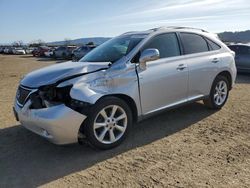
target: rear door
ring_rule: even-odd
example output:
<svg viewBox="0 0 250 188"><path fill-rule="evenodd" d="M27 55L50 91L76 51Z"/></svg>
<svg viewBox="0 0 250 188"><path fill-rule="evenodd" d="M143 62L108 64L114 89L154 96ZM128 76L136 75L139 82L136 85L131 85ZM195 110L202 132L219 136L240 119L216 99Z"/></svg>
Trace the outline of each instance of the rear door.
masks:
<svg viewBox="0 0 250 188"><path fill-rule="evenodd" d="M144 115L166 108L179 103L185 102L187 99L188 70L185 60L181 55L180 48L176 33L168 33L164 34L158 35L149 40L146 44L141 51L151 48L155 48L159 50L160 54L160 59L154 61L148 62L145 70L143 70L138 67L137 70L139 78L140 91L141 99L142 111Z"/></svg>
<svg viewBox="0 0 250 188"><path fill-rule="evenodd" d="M189 68L188 95L188 100L192 100L208 95L210 91L212 83L218 72L220 60L219 52L220 46L198 34L192 33L180 32L180 36L184 50L184 56L186 60L187 64Z"/></svg>

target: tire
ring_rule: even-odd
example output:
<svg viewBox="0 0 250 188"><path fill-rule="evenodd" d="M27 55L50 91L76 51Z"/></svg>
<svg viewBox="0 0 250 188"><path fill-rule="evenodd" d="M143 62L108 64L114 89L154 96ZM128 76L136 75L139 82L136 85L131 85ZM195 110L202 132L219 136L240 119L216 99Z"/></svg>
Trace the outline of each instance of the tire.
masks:
<svg viewBox="0 0 250 188"><path fill-rule="evenodd" d="M120 99L116 97L105 97L96 103L90 110L89 116L84 123L83 127L85 136L91 145L99 149L110 149L120 145L127 136L132 125L132 113L130 108L127 103ZM112 115L113 109L115 112L112 119ZM106 118L104 118L103 114L106 114ZM119 120L123 115L125 117Z"/></svg>
<svg viewBox="0 0 250 188"><path fill-rule="evenodd" d="M227 78L221 75L218 75L215 79L212 86L209 97L203 101L206 106L211 109L218 110L222 108L225 104L227 101L229 94L229 82ZM225 89L222 89L223 88Z"/></svg>

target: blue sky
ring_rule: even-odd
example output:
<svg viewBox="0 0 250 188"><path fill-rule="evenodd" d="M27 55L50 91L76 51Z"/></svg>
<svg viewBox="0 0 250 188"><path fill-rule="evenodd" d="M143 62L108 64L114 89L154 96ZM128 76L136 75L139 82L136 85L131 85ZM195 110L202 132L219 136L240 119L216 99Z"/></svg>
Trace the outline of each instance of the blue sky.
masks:
<svg viewBox="0 0 250 188"><path fill-rule="evenodd" d="M115 36L127 31L136 30L143 30L160 26L186 26L202 28L213 32L230 31L237 31L250 29L250 4L249 0L0 0L0 43L10 43L17 40L21 40L25 42L30 42L34 40L41 39L47 42L51 41L62 40L66 38L74 39L76 38L106 36L110 37Z"/></svg>

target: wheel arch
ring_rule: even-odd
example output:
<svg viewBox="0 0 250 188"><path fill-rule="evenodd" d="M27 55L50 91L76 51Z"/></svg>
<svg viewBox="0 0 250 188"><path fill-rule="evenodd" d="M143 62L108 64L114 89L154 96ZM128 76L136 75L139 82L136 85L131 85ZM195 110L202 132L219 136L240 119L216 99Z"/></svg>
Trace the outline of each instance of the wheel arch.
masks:
<svg viewBox="0 0 250 188"><path fill-rule="evenodd" d="M218 76L222 76L226 77L229 83L229 90L233 89L232 88L232 76L230 72L228 71L224 71L220 72L219 74L217 74L216 78Z"/></svg>
<svg viewBox="0 0 250 188"><path fill-rule="evenodd" d="M97 100L96 100L95 104L99 101L107 97L116 97L122 100L126 103L127 103L130 109L131 109L132 115L132 120L133 122L137 122L138 120L138 112L136 104L132 97L129 96L124 94L111 94L102 96ZM80 144L84 143L81 141L83 141L80 135L85 135L84 126L86 126L86 120L84 120L80 126L79 128L78 135L78 143ZM85 136L82 137L85 138Z"/></svg>
<svg viewBox="0 0 250 188"><path fill-rule="evenodd" d="M138 118L138 112L136 104L132 97L129 96L124 94L108 94L110 95L105 95L99 98L96 102L100 101L101 100L106 97L116 97L122 100L127 103L129 107L131 110L132 114L133 122L137 122Z"/></svg>

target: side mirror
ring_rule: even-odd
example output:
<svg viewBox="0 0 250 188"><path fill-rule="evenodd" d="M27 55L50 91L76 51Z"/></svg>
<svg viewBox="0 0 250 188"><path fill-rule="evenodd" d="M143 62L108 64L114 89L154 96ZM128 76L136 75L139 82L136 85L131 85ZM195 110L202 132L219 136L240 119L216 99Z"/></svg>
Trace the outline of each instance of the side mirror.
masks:
<svg viewBox="0 0 250 188"><path fill-rule="evenodd" d="M142 69L146 69L146 62L152 61L156 60L160 58L160 54L158 49L150 48L152 49L147 49L143 51L139 59L140 67Z"/></svg>

